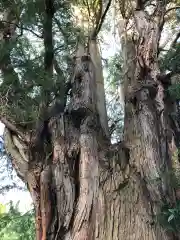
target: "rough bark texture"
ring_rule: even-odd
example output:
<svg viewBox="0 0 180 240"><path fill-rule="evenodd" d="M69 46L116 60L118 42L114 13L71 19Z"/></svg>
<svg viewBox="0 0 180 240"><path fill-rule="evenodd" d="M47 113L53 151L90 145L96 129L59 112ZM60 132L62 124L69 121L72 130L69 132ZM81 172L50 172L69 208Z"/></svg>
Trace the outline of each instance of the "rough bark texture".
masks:
<svg viewBox="0 0 180 240"><path fill-rule="evenodd" d="M109 133L107 117L107 113L105 97L104 84L103 72L101 58L98 45L96 40L92 40L91 39L89 49L90 47L90 54L93 64L95 68L96 85L97 101L97 109L99 114L100 120L101 125L107 138L110 138Z"/></svg>
<svg viewBox="0 0 180 240"><path fill-rule="evenodd" d="M124 37L124 53L125 67L124 71L125 77L124 89L125 93L125 125L124 140L130 151L129 165L132 172L130 176L131 182L129 185L130 192L134 192L134 196L130 195L127 190L122 196L126 199L131 198L132 204L125 204L124 209L127 209L126 217L130 213L127 227L130 231L126 232L126 236L121 234L122 239L144 239L148 240L153 239L178 239L178 236L165 232L158 224L156 219L163 205L169 203L172 207L177 198L177 194L178 190L172 187L170 174L173 170L173 156L177 147L172 148L172 143L175 143L174 139L173 130L171 125L169 116L173 110L168 105L164 93L164 86L157 76L161 74L158 65L158 46L161 29L161 18L158 14L159 22L153 19L150 20L144 11L140 9L141 10L135 11L136 28L139 38L135 43L131 37ZM165 10L161 8L162 13Z"/></svg>
<svg viewBox="0 0 180 240"><path fill-rule="evenodd" d="M166 171L168 161L163 159L161 154L159 130L156 110L151 106L153 99L143 99L146 95L142 89L135 105L132 96L126 103L125 142L129 149L122 144L112 146L103 140L101 127L97 112L94 67L89 56L78 57L73 80L72 98L65 112L50 120L48 127L51 134L50 143L52 147L52 152L44 151L35 153L29 152L34 161L21 165L22 156L20 152L23 148L18 146L20 140L7 130L5 136L6 143L16 167L22 177L28 184L36 210L36 218L37 240L54 239L78 239L83 240L87 239L112 240L125 239L130 240L173 239L173 236L169 235L155 222L155 217L166 198L169 201L174 200L174 193L169 189L166 177L159 181L150 181L160 177L162 162ZM141 102L141 109L137 108ZM29 167L24 169L25 165Z"/></svg>
<svg viewBox="0 0 180 240"><path fill-rule="evenodd" d="M78 56L77 63L72 81L73 87L71 100L65 112L60 114L55 118L50 119L48 127L51 137L49 144L52 146L52 152L48 152L47 149L38 149L26 147L29 151L27 164L25 164L22 154L22 148L20 139L7 129L5 132L5 143L12 158L16 169L19 174L28 185L34 203L36 214L36 221L37 239L63 239L80 239L89 239L89 235L95 232L95 209L97 204L99 184L99 138L102 141L103 136L99 119L97 112L96 97L96 88L95 69L89 56Z"/></svg>
<svg viewBox="0 0 180 240"><path fill-rule="evenodd" d="M130 240L155 240L178 239L178 236L165 232L161 226L155 221L162 205L168 202L172 204L176 202L176 192L170 185L170 180L167 172L172 169L172 156L174 151L171 147L173 140L172 129L170 125L168 116L169 110L164 99L164 87L157 77L160 73L157 63L157 52L160 30L156 22L149 21L142 10L135 12L138 33L141 36L135 46L130 39L125 39L126 58L125 62L128 69L125 79L125 118L124 143L113 145L104 137L106 118L103 127L102 115L100 110L105 111L103 88L99 96L96 91L97 85L97 66L93 66L96 61L101 64L94 54L94 60L88 55L84 55L83 49L77 53L74 74L72 81L72 96L66 108L48 121L46 141L42 140L40 147L32 146L30 141L23 139L28 133L21 136L11 128L5 130L5 143L7 150L11 156L15 168L18 174L27 184L34 203L36 215L36 240L43 240L96 240L117 240L121 239ZM101 105L97 102L101 95ZM102 109L98 108L103 105Z"/></svg>

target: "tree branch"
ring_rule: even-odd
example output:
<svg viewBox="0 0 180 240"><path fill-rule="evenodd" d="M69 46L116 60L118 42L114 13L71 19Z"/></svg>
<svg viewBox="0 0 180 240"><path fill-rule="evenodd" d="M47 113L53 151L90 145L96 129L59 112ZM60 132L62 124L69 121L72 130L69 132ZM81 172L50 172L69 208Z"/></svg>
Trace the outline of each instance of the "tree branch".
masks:
<svg viewBox="0 0 180 240"><path fill-rule="evenodd" d="M44 37L44 45L45 49L44 62L45 70L48 72L52 73L53 60L54 56L53 45L52 26L52 20L55 12L54 5L54 0L45 0L45 14L43 27Z"/></svg>
<svg viewBox="0 0 180 240"><path fill-rule="evenodd" d="M19 127L18 127L13 123L5 117L3 116L1 116L0 119L1 122L11 131L17 135L18 135L27 143L31 142L30 141L30 137L26 134L24 133L24 129L22 129Z"/></svg>
<svg viewBox="0 0 180 240"><path fill-rule="evenodd" d="M167 10L165 13L166 16L170 11L180 9L180 6L176 6L168 9Z"/></svg>
<svg viewBox="0 0 180 240"><path fill-rule="evenodd" d="M176 36L171 45L171 48L174 48L177 42L180 37L180 31Z"/></svg>
<svg viewBox="0 0 180 240"><path fill-rule="evenodd" d="M7 23L13 25L18 28L22 31L23 30L31 32L32 34L39 38L43 39L43 36L38 34L31 29L24 27L22 26L24 25L20 25L16 23L3 20L0 21L0 22L5 23Z"/></svg>
<svg viewBox="0 0 180 240"><path fill-rule="evenodd" d="M7 128L5 128L4 135L4 141L5 147L7 154L9 154L11 158L12 162L13 165L19 177L23 180L26 178L26 175L28 171L28 163L25 161L24 160L20 153L18 149L15 145L12 138L12 131Z"/></svg>
<svg viewBox="0 0 180 240"><path fill-rule="evenodd" d="M53 34L52 30L53 26L52 24L55 11L54 4L54 0L45 0L45 7L44 12L45 10L44 17L43 28L44 46L45 51L44 58L44 69L48 76L48 78L52 78L53 72L54 51L53 40ZM41 106L44 108L46 108L49 100L49 96L50 94L48 89L43 89L42 92L42 101Z"/></svg>
<svg viewBox="0 0 180 240"><path fill-rule="evenodd" d="M65 108L67 97L67 95L71 87L71 78L69 81L65 82L65 79L64 74L60 67L59 67L58 63L56 59L54 59L54 66L55 70L59 77L60 78L61 78L60 94L58 94L62 100L60 101L65 103L63 104Z"/></svg>
<svg viewBox="0 0 180 240"><path fill-rule="evenodd" d="M55 11L54 2L54 0L45 0L44 17L43 28L44 46L45 50L44 59L44 68L46 73L51 80L52 80L53 72L54 52L53 37L53 19ZM47 117L48 113L47 107L49 103L50 99L50 93L49 89L42 89L41 96L42 99L40 105L39 111L39 115L38 119L36 123L35 134L32 139L32 146L38 147L38 146L43 140L42 138L47 137L43 134L45 126L45 122L47 121L48 115Z"/></svg>
<svg viewBox="0 0 180 240"><path fill-rule="evenodd" d="M96 21L96 26L98 26L100 22L102 14L103 9L103 5L102 0L100 0L99 3L99 9L97 10L99 10L97 14L97 16L95 13Z"/></svg>
<svg viewBox="0 0 180 240"><path fill-rule="evenodd" d="M170 78L174 76L175 75L180 74L180 70L178 71L173 71L167 74L166 77L170 77Z"/></svg>
<svg viewBox="0 0 180 240"><path fill-rule="evenodd" d="M89 0L83 0L83 4L87 7L88 11L89 18L91 15L90 7L88 1Z"/></svg>
<svg viewBox="0 0 180 240"><path fill-rule="evenodd" d="M145 3L141 0L136 0L136 9L134 10L138 11L143 10L144 4Z"/></svg>
<svg viewBox="0 0 180 240"><path fill-rule="evenodd" d="M24 161L29 162L29 160L27 154L28 147L17 135L13 135L12 138L14 144L19 151L19 152L22 157Z"/></svg>
<svg viewBox="0 0 180 240"><path fill-rule="evenodd" d="M105 19L107 13L109 9L112 2L112 0L109 0L105 10L102 16L99 21L99 23L97 23L97 25L92 34L91 37L92 40L95 40L98 34L101 29L103 23Z"/></svg>
<svg viewBox="0 0 180 240"><path fill-rule="evenodd" d="M163 74L157 75L157 79L163 83L164 84L171 84L171 78L175 75L180 74L180 70L178 71L172 71L166 74Z"/></svg>
<svg viewBox="0 0 180 240"><path fill-rule="evenodd" d="M53 60L54 64L54 67L57 74L63 76L64 81L65 80L63 72L59 66L56 59Z"/></svg>

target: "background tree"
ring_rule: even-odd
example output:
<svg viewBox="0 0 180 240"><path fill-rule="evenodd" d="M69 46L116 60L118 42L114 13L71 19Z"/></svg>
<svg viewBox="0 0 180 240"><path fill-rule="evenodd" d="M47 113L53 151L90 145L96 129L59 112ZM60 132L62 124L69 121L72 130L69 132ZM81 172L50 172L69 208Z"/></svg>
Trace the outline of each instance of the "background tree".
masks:
<svg viewBox="0 0 180 240"><path fill-rule="evenodd" d="M0 222L0 236L2 240L10 240L10 239L14 240L18 239L19 240L21 239L34 240L35 236L34 215L33 210L32 212L28 212L22 215L19 211L18 209L18 205L14 206L10 201L8 213L7 211L6 213L5 206L1 205Z"/></svg>

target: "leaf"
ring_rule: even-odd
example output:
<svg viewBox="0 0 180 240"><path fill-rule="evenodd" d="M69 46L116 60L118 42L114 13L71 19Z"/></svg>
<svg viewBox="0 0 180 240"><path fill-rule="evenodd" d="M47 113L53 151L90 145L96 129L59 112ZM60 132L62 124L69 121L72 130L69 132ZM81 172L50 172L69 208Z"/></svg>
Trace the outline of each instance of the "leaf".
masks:
<svg viewBox="0 0 180 240"><path fill-rule="evenodd" d="M169 212L173 214L175 213L176 209L168 209Z"/></svg>
<svg viewBox="0 0 180 240"><path fill-rule="evenodd" d="M173 221L171 220L175 218L175 217L172 213L168 218L168 222Z"/></svg>
<svg viewBox="0 0 180 240"><path fill-rule="evenodd" d="M0 203L0 215L4 214L6 212L6 208L5 205L4 205Z"/></svg>

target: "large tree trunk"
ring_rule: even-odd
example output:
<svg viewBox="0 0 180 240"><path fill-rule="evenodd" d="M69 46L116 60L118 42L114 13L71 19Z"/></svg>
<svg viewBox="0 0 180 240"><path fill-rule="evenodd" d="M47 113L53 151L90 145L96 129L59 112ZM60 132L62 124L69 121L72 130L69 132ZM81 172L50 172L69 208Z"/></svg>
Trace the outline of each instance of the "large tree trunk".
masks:
<svg viewBox="0 0 180 240"><path fill-rule="evenodd" d="M158 64L158 46L160 37L162 20L159 15L159 21L152 19L150 20L143 10L136 10L134 14L137 30L139 37L138 41L133 41L131 36L124 36L122 41L125 65L124 66L124 90L125 100L124 141L130 152L129 163L131 175L130 176L131 182L129 186L131 191L136 195L130 197L133 205L124 207L124 209L128 209L126 215L130 214L128 222L126 226L130 231L121 237L127 239L179 239L177 235L164 231L159 225L157 221L157 217L161 210L162 206L166 205L173 206L178 198L178 193L179 189L174 187L171 181L179 164L175 153L177 149L178 142L174 139L178 137L175 135L176 129L172 127L170 116L173 110L173 106L172 101L165 96L165 89L163 83L160 81L161 75ZM123 194L124 198L128 199L128 191ZM165 10L161 8L162 14ZM132 229L136 229L134 233Z"/></svg>
<svg viewBox="0 0 180 240"><path fill-rule="evenodd" d="M28 156L24 153L27 146L23 146L20 139L7 130L5 135L6 145L12 157L17 170L28 185L36 209L36 222L37 240L54 239L78 239L83 240L87 239L112 240L125 239L129 240L174 239L172 234L167 234L155 220L160 208L166 201L171 202L175 200L175 194L169 186L167 176L163 175L169 168L169 155L167 154L168 159L163 158L164 149L161 149L162 140L164 136L163 127L155 107L155 99L145 98L147 93L144 88L140 89L139 95L134 95L132 91L128 93L126 103L125 122L125 142L128 148L123 143L112 146L103 138L103 132L97 112L95 72L94 67L89 56L82 56L78 58L73 81L72 97L68 106L67 111L50 120L48 127L51 134L50 145L52 150L40 149L36 152L29 152ZM155 178L161 178L160 181L151 181ZM29 157L29 162L24 160Z"/></svg>
<svg viewBox="0 0 180 240"><path fill-rule="evenodd" d="M48 131L51 136L46 148L41 148L24 146L20 138L7 129L5 132L5 145L11 156L15 167L19 176L27 183L34 203L36 215L36 239L89 239L92 233L91 239L94 239L96 226L96 209L98 204L99 188L99 169L100 153L103 149L104 142L108 142L104 134L104 130L101 126L97 105L96 82L95 68L89 56L83 55L78 57L72 81L73 86L72 91L72 96L69 104L64 113L60 113L57 117L50 119L48 126ZM28 154L24 153L28 149Z"/></svg>
<svg viewBox="0 0 180 240"><path fill-rule="evenodd" d="M96 60L81 52L76 59L76 64L72 81L72 96L64 112L60 112L57 116L50 119L45 133L47 141L38 146L29 146L29 141L23 142L21 137L7 127L5 131L5 145L11 156L18 174L28 185L34 203L36 215L36 240L56 240L60 239L67 240L117 240L121 239L130 240L155 240L175 239L174 235L165 231L156 221L156 217L163 205L167 203L174 204L176 200L176 193L170 184L168 173L172 168L172 151L170 147L173 137L168 117L168 109L164 100L163 85L158 79L159 71L157 63L157 44L159 37L159 28L152 22L147 21L144 15L143 32L137 49L131 40L126 39L125 44L126 53L127 59L131 58L131 61L126 61L127 69L131 64L131 70L128 74L125 90L125 119L124 142L112 146L105 135L106 118L103 127L103 119L105 107L102 103L98 106L98 99L96 91L97 83L97 70L93 64ZM138 11L136 17L137 23L142 23L142 12ZM101 89L100 95L103 96L105 90ZM98 108L103 105L103 109Z"/></svg>

